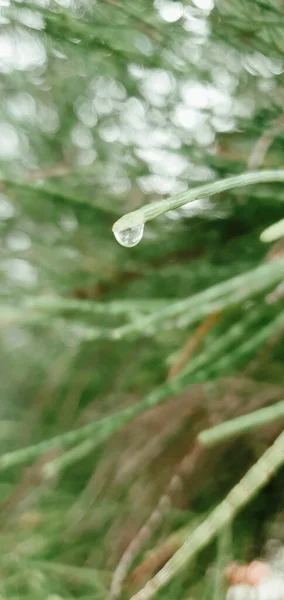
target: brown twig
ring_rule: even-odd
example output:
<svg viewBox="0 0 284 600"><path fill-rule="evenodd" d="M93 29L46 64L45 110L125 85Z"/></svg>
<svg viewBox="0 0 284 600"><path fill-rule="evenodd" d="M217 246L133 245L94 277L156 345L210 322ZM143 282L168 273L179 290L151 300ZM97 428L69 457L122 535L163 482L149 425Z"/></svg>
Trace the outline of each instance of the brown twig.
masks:
<svg viewBox="0 0 284 600"><path fill-rule="evenodd" d="M0 502L0 507L1 513L6 519L10 514L18 511L20 515L24 512L29 511L37 502L43 490L46 486L43 476L43 470L45 465L52 459L60 455L61 451L57 448L50 451L39 457L31 467L27 467L23 471L22 477L19 482L10 494ZM52 481L48 483L52 485L56 481Z"/></svg>
<svg viewBox="0 0 284 600"><path fill-rule="evenodd" d="M131 542L122 556L116 569L114 575L111 588L111 594L113 598L117 598L121 592L121 585L135 557L141 548L150 538L154 530L158 527L166 513L172 505L172 498L175 493L182 485L182 477L186 474L187 476L192 473L196 464L204 450L198 445L194 445L190 452L185 456L179 464L166 489L159 501L157 506L141 529ZM173 550L171 542L167 548L168 553ZM156 561L160 564L161 557L159 555ZM163 548L161 552L163 556L165 551ZM175 542L180 541L179 536ZM142 570L145 571L145 565Z"/></svg>
<svg viewBox="0 0 284 600"><path fill-rule="evenodd" d="M191 357L196 350L198 346L213 326L218 322L220 318L220 314L216 312L217 313L213 313L206 318L195 331L193 335L191 334L189 338L184 346L181 350L175 362L171 367L169 371L167 379L169 380L177 376L184 367Z"/></svg>
<svg viewBox="0 0 284 600"><path fill-rule="evenodd" d="M251 170L258 169L263 163L266 155L274 140L276 136L284 127L284 123L283 116L274 121L274 123L266 130L263 133L257 140L249 156L247 163L248 169Z"/></svg>
<svg viewBox="0 0 284 600"><path fill-rule="evenodd" d="M34 182L47 179L64 177L72 172L72 169L62 164L59 164L52 167L39 169L33 172L28 173L24 178L23 176L23 181L27 183L30 182ZM6 185L5 181L0 181L0 189L4 189Z"/></svg>
<svg viewBox="0 0 284 600"><path fill-rule="evenodd" d="M182 530L172 534L157 547L150 551L138 567L134 569L129 578L129 583L137 588L146 578L149 578L155 574L173 555L181 546L188 536L188 528L183 528Z"/></svg>

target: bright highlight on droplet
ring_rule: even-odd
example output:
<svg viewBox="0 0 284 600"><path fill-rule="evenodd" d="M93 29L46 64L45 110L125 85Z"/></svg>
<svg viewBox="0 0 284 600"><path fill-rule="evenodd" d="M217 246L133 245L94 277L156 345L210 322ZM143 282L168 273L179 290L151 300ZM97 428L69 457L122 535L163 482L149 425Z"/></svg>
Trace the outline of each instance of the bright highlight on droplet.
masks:
<svg viewBox="0 0 284 600"><path fill-rule="evenodd" d="M144 228L144 224L129 228L119 231L113 230L114 235L116 239L122 246L127 247L133 247L139 243L143 236Z"/></svg>

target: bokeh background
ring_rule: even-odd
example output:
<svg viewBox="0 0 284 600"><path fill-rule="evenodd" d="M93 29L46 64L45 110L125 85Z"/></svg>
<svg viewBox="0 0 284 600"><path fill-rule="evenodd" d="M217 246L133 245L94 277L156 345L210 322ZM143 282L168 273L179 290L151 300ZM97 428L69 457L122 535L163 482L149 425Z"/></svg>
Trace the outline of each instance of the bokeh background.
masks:
<svg viewBox="0 0 284 600"><path fill-rule="evenodd" d="M45 0L26 2L2 0L0 8L0 216L2 245L0 271L1 311L1 360L0 448L3 455L62 435L109 416L110 428L91 429L65 446L66 437L37 453L1 464L0 598L48 600L108 598L111 578L122 554L168 489L168 509L137 555L122 592L129 599L175 550L160 552L172 534L194 526L216 505L282 431L280 422L217 446L200 455L194 453L197 432L223 421L283 400L283 242L267 245L259 241L262 230L283 217L284 190L281 184L260 184L202 199L148 223L142 242L132 249L120 247L112 235L112 223L124 213L204 183L252 169L283 167L284 119L284 10L282 0L155 0ZM283 540L283 469L233 523L222 558L249 561ZM201 553L191 569L178 576L159 596L179 600L210 597L221 598L226 594L215 543ZM156 391L164 401L125 422L116 415L137 405ZM225 287L218 296L213 287L223 282ZM169 484L178 473L178 485Z"/></svg>

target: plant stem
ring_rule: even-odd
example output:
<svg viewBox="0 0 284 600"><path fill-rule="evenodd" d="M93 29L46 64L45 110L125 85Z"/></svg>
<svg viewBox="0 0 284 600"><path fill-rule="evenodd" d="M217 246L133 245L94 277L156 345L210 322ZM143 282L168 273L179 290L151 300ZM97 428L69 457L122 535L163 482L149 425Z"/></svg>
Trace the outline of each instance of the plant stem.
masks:
<svg viewBox="0 0 284 600"><path fill-rule="evenodd" d="M192 560L194 556L212 540L226 525L232 521L235 516L256 494L269 480L276 472L280 468L284 461L284 431L274 443L251 468L236 486L230 491L228 495L196 529L183 545L156 575L137 593L130 600L149 600L162 588L186 565Z"/></svg>
<svg viewBox="0 0 284 600"><path fill-rule="evenodd" d="M141 226L146 222L155 218L169 211L179 208L192 201L206 197L232 189L249 185L268 182L284 182L284 170L264 170L262 171L246 172L240 175L234 176L197 187L189 191L183 192L167 199L152 203L142 207L135 211L128 213L115 222L113 226L113 231L118 233L127 229Z"/></svg>
<svg viewBox="0 0 284 600"><path fill-rule="evenodd" d="M212 445L237 435L241 435L258 427L260 427L284 418L284 401L282 401L269 407L264 408L243 416L225 422L212 428L202 431L198 436L198 441L204 445Z"/></svg>

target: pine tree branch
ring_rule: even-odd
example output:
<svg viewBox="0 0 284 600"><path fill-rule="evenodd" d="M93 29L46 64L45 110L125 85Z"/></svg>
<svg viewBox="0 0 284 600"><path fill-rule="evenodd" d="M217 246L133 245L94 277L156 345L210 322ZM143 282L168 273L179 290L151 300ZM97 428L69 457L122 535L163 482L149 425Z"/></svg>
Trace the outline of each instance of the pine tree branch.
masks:
<svg viewBox="0 0 284 600"><path fill-rule="evenodd" d="M250 431L258 427L265 426L278 420L284 419L284 401L251 413L223 423L207 430L202 431L198 436L198 440L202 445L209 446L213 445L219 442L222 442L234 436L241 435Z"/></svg>
<svg viewBox="0 0 284 600"><path fill-rule="evenodd" d="M221 530L233 520L238 512L267 484L270 479L284 463L284 433L282 433L273 444L251 468L236 486L230 491L228 495L196 529L183 545L156 575L139 591L130 600L149 600L155 596L157 592L171 581L193 558L200 550L210 543Z"/></svg>

